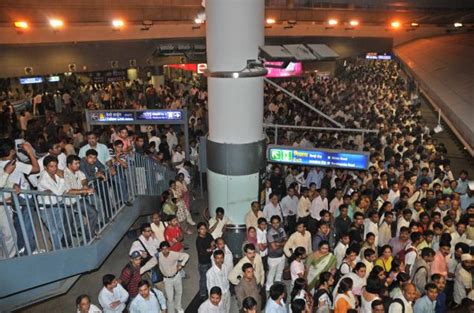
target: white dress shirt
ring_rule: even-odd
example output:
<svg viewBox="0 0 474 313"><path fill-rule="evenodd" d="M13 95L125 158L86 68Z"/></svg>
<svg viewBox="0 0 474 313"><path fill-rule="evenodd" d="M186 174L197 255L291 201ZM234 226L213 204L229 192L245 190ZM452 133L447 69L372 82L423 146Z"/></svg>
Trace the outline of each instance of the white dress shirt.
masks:
<svg viewBox="0 0 474 313"><path fill-rule="evenodd" d="M140 239L133 242L131 247L129 251L129 255L130 255L135 251L143 251L151 254L150 256L154 257L157 252L158 252L159 248L159 244L160 244L157 239L152 236L150 236L148 240L142 235L140 235L138 239ZM140 242L141 241L145 247L147 251L146 252L144 248Z"/></svg>
<svg viewBox="0 0 474 313"><path fill-rule="evenodd" d="M198 310L198 313L226 313L226 312L222 299L220 302L218 306L213 305L208 298L204 303L201 304Z"/></svg>
<svg viewBox="0 0 474 313"><path fill-rule="evenodd" d="M57 175L56 174L54 180L45 170L41 174L38 185L38 191L51 191L52 195L61 196L69 190L66 185L65 180ZM38 202L42 204L53 205L58 203L61 199L54 196L38 196Z"/></svg>
<svg viewBox="0 0 474 313"><path fill-rule="evenodd" d="M212 287L213 287L217 286L221 288L223 294L229 292L229 287L228 274L230 271L230 269L227 269L225 264L223 264L221 268L217 267L215 264L207 271L206 275L207 283L207 290L210 291Z"/></svg>
<svg viewBox="0 0 474 313"><path fill-rule="evenodd" d="M298 203L299 198L296 196L291 197L288 195L281 200L280 205L282 210L282 214L284 217L291 216L295 215L297 213Z"/></svg>
<svg viewBox="0 0 474 313"><path fill-rule="evenodd" d="M118 284L111 292L105 287L102 288L100 292L98 297L99 303L102 307L104 313L123 312L126 306L127 301L129 296L128 292L123 288L121 284ZM117 307L113 308L111 306L112 302L120 301L120 303Z"/></svg>
<svg viewBox="0 0 474 313"><path fill-rule="evenodd" d="M322 198L323 197L319 196L312 200L312 201L310 209L310 214L312 218L318 220L318 221L321 219L320 212L324 210L328 210L328 202L327 198L322 199Z"/></svg>
<svg viewBox="0 0 474 313"><path fill-rule="evenodd" d="M275 215L278 215L281 219L283 218L282 214L282 210L280 205L279 203L275 206L274 207L273 203L269 202L270 203L266 204L263 210L263 211L264 216L269 224L271 221L271 217Z"/></svg>

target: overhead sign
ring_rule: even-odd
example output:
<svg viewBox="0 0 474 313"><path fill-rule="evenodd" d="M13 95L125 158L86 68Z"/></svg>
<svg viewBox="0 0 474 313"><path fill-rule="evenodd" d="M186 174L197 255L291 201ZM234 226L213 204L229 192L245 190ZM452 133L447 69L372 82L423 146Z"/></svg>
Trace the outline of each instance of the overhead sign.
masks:
<svg viewBox="0 0 474 313"><path fill-rule="evenodd" d="M161 110L159 111L155 110L152 110L148 111L140 111L136 112L136 116L138 120L181 120L182 118L182 111L176 110Z"/></svg>
<svg viewBox="0 0 474 313"><path fill-rule="evenodd" d="M111 83L116 82L123 81L127 80L127 71L125 70L112 70L110 71L99 71L90 73L90 76L93 83Z"/></svg>
<svg viewBox="0 0 474 313"><path fill-rule="evenodd" d="M366 59L375 60L391 60L392 58L392 56L388 54L382 54L382 55L375 53L371 52L373 53L367 53L366 55Z"/></svg>
<svg viewBox="0 0 474 313"><path fill-rule="evenodd" d="M110 110L95 110L91 111L87 110L86 115L87 120L91 125L120 124L182 124L186 119L183 110Z"/></svg>
<svg viewBox="0 0 474 313"><path fill-rule="evenodd" d="M28 77L26 78L20 78L19 80L21 85L28 84L34 84L43 83L43 78L41 77Z"/></svg>
<svg viewBox="0 0 474 313"><path fill-rule="evenodd" d="M48 82L58 82L60 81L60 77L58 76L50 76L48 77L47 78Z"/></svg>
<svg viewBox="0 0 474 313"><path fill-rule="evenodd" d="M292 164L304 166L311 166L337 168L360 170L367 170L369 163L369 153L367 152L350 151L322 149L301 149L285 146L269 146L267 149L267 158L269 162L288 164Z"/></svg>

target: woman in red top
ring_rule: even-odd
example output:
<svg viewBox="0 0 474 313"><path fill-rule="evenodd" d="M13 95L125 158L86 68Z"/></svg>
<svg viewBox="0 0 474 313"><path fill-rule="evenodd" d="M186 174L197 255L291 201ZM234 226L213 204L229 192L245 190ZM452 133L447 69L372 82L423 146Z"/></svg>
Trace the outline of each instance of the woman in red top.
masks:
<svg viewBox="0 0 474 313"><path fill-rule="evenodd" d="M182 242L184 238L183 236L183 232L180 226L179 225L178 220L176 216L171 216L170 215L168 224L169 223L164 232L164 236L166 241L170 244L170 249L171 251L180 252L183 250L183 246Z"/></svg>

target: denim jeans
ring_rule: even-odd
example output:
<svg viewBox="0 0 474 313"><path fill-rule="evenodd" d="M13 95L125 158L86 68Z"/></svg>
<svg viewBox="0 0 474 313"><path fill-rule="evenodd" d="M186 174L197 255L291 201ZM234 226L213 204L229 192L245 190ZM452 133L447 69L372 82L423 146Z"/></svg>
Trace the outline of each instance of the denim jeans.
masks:
<svg viewBox="0 0 474 313"><path fill-rule="evenodd" d="M206 275L208 270L212 267L212 263L207 263L209 264L198 264L198 268L200 277L199 282L199 295L202 297L206 297L208 296L207 283L207 279Z"/></svg>
<svg viewBox="0 0 474 313"><path fill-rule="evenodd" d="M26 243L25 238L23 232L21 228L20 221L18 216L20 213L23 220L25 230L26 238L28 239L31 251L32 253L36 248L36 243L35 239L34 232L35 231L33 222L28 211L28 206L31 211L31 217L34 213L34 203L32 199L25 199L21 197L18 197L20 206L20 208L16 213L13 218L14 226L17 236L17 245L19 251L26 247ZM29 206L25 203L29 201Z"/></svg>
<svg viewBox="0 0 474 313"><path fill-rule="evenodd" d="M65 233L64 228L64 221L63 216L62 207L52 206L46 206L41 208L40 209L40 214L41 218L46 225L49 231L54 250L61 249L61 241L63 238Z"/></svg>

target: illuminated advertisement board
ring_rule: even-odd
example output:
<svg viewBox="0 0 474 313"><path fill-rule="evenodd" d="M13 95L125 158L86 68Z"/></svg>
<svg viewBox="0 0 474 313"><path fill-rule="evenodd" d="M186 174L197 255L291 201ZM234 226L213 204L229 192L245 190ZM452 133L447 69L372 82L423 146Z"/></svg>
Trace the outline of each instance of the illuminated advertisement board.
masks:
<svg viewBox="0 0 474 313"><path fill-rule="evenodd" d="M24 85L25 84L34 84L43 83L43 78L41 77L28 77L26 78L19 78L20 84Z"/></svg>
<svg viewBox="0 0 474 313"><path fill-rule="evenodd" d="M283 62L265 62L265 68L266 68L268 72L266 76L267 77L272 78L285 77L298 76L302 75L303 71L301 62L290 62L286 68L279 68L276 66L283 66Z"/></svg>

